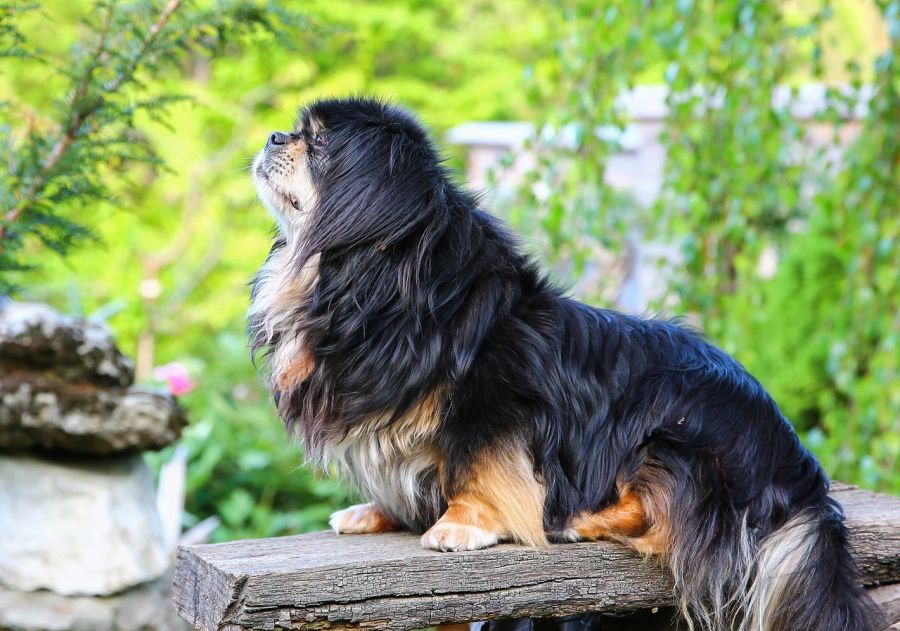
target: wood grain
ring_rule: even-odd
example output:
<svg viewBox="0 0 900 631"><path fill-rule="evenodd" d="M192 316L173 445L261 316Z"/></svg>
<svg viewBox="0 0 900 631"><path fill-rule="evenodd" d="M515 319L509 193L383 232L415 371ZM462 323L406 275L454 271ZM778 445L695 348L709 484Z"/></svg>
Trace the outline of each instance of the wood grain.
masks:
<svg viewBox="0 0 900 631"><path fill-rule="evenodd" d="M502 618L560 615L589 611L625 611L672 605L671 583L663 570L613 542L557 544L544 551L509 545L470 552L442 553L421 549L417 537L406 533L337 536L328 531L296 536L179 548L175 581L175 604L179 614L203 631L348 628L417 629L443 623ZM900 499L837 484L831 494L844 505L856 557L866 585L900 582Z"/></svg>

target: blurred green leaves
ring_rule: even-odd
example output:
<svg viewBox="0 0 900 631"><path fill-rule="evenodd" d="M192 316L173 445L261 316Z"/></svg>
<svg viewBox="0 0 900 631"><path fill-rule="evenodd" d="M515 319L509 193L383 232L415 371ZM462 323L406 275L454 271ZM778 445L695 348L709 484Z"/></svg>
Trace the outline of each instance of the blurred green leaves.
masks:
<svg viewBox="0 0 900 631"><path fill-rule="evenodd" d="M786 6L762 0L694 0L675 3L615 2L601 10L595 3L565 0L558 75L562 89L534 96L550 128L622 126L614 95L648 72L662 77L669 91L662 140L667 157L662 192L650 213L619 199L602 180L611 146L592 134L579 135L580 143L538 146L541 157L511 218L560 262L584 260L600 244L621 252L625 247L623 227L631 226L658 242L679 245L679 260L666 262L670 293L658 306L697 320L711 338L737 357L767 386L833 477L900 492L900 96L898 61L900 1L880 0L870 3L818 2ZM885 27L878 56L865 64L853 40L834 33L862 15ZM798 81L825 80L825 108L803 123L791 110ZM861 124L851 125L846 113L859 106L866 82L873 88ZM781 262L772 278L760 273L760 259L768 254ZM792 100L773 102L775 89L792 88Z"/></svg>
<svg viewBox="0 0 900 631"><path fill-rule="evenodd" d="M44 16L38 3L11 2L0 5L0 57L17 57L33 61L31 71L50 75L58 81L61 94L38 106L13 96L1 112L3 124L0 128L0 157L8 168L0 178L0 293L8 293L14 285L13 274L36 268L41 250L23 253L27 240L62 255L95 233L83 222L73 217L87 204L114 199L116 192L109 176L142 165L156 169L165 163L137 121L139 117L165 124L170 107L188 97L170 92L155 82L162 75L178 71L186 55L213 55L250 33L262 31L281 37L291 17L282 10L251 2L224 1L202 8L187 0L171 0L157 7L155 3L98 0L82 18L83 32L65 55L48 53L28 38L18 23L24 18Z"/></svg>

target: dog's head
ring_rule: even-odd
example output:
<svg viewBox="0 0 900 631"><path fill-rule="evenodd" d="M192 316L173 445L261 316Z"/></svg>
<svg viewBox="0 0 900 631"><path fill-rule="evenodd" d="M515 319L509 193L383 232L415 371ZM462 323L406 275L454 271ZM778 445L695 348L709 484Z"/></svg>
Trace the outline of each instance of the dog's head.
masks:
<svg viewBox="0 0 900 631"><path fill-rule="evenodd" d="M277 222L280 230L287 237L297 236L308 221L308 217L317 204L319 197L318 191L322 168L325 162L327 145L324 127L321 122L302 115L291 132L276 131L270 134L264 147L256 156L252 168L252 174L259 197Z"/></svg>
<svg viewBox="0 0 900 631"><path fill-rule="evenodd" d="M316 101L301 111L295 128L289 132L273 132L253 162L253 176L260 198L275 218L281 231L288 240L303 239L310 253L328 248L348 248L370 240L384 245L406 233L421 220L422 210L443 180L444 174L440 161L424 129L410 114L395 106L374 99L346 98Z"/></svg>

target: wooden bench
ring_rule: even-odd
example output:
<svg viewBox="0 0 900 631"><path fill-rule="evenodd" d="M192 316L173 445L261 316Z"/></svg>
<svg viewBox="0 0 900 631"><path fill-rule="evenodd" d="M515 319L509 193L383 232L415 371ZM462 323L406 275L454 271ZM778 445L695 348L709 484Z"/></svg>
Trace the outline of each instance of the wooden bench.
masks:
<svg viewBox="0 0 900 631"><path fill-rule="evenodd" d="M175 604L179 614L203 631L235 631L247 629L322 629L358 628L417 629L447 623L506 618L557 616L590 611L620 613L672 606L672 586L664 571L617 544L605 542L557 544L543 551L508 544L472 552L442 553L421 549L417 537L407 533L337 536L327 531L303 535L179 548L175 579ZM844 485L835 485L832 495L843 504L864 584L873 588L873 594L891 622L900 621L900 499Z"/></svg>

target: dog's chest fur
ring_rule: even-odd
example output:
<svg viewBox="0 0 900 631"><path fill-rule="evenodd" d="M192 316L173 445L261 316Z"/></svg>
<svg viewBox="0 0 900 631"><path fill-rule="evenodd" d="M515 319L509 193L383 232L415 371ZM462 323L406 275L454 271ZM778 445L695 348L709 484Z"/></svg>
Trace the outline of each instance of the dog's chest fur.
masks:
<svg viewBox="0 0 900 631"><path fill-rule="evenodd" d="M439 456L432 439L440 421L435 397L430 397L412 408L407 413L387 425L384 418L371 421L353 429L339 442L323 445L320 452L323 463L335 466L355 484L364 496L406 527L416 530L425 529L438 518L442 509L439 481Z"/></svg>
<svg viewBox="0 0 900 631"><path fill-rule="evenodd" d="M439 461L433 438L439 424L438 397L434 394L424 398L400 417L389 421L390 411L355 427L339 440L307 445L307 457L326 467L333 466L353 482L367 499L374 502L396 520L410 528L424 528L438 518L441 505L438 477ZM290 269L294 254L289 244L276 245L254 280L253 299L249 314L251 333L255 347L269 347L268 364L271 388L278 389L291 387L304 378L310 352L304 330L303 304L317 281L317 258L298 271Z"/></svg>
<svg viewBox="0 0 900 631"><path fill-rule="evenodd" d="M313 257L301 270L291 270L295 252L290 244L281 242L276 244L265 263L255 277L252 303L248 314L253 347L268 347L270 351L268 358L268 370L270 377L270 387L291 383L295 380L287 377L298 371L297 361L308 356L303 329L303 304L315 285L318 277L318 256Z"/></svg>

